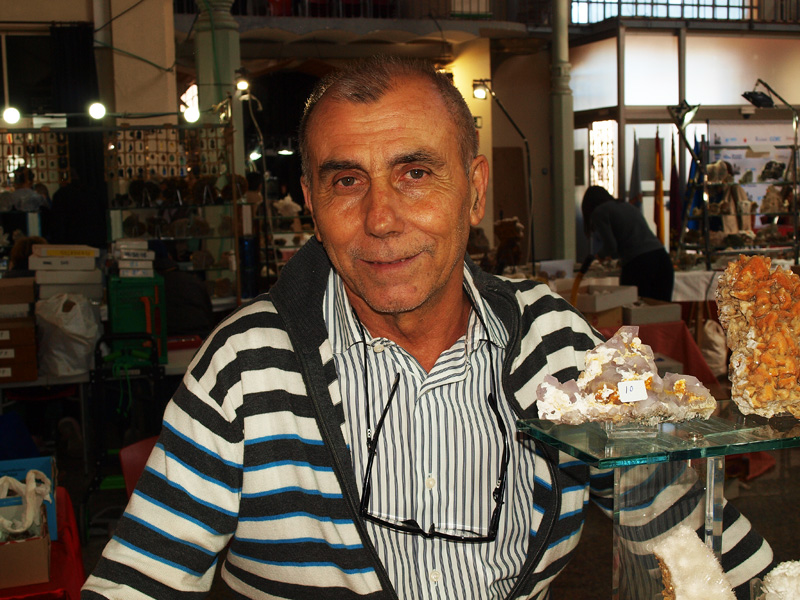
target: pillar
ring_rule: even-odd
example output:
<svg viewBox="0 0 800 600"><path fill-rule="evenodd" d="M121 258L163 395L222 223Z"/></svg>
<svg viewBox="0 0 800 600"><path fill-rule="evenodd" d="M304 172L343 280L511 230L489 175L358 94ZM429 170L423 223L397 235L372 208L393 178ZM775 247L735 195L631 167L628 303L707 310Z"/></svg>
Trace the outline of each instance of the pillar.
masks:
<svg viewBox="0 0 800 600"><path fill-rule="evenodd" d="M568 0L553 0L553 35L551 75L551 94L553 121L553 199L555 232L553 254L554 258L574 259L576 247L575 182L573 95L570 88L569 37L568 29L570 4Z"/></svg>

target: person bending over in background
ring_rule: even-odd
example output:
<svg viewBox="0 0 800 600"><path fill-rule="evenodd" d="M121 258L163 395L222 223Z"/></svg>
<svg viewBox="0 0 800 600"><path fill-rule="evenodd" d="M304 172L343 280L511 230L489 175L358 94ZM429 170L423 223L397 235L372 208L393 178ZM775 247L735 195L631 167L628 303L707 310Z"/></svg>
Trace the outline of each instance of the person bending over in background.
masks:
<svg viewBox="0 0 800 600"><path fill-rule="evenodd" d="M668 302L672 300L674 280L674 271L670 257L663 245L650 228L640 209L629 203L615 199L608 191L599 186L590 186L585 192L582 202L582 210L585 233L589 239L594 254L598 259L618 258L621 264L620 284L637 286L639 296Z"/></svg>

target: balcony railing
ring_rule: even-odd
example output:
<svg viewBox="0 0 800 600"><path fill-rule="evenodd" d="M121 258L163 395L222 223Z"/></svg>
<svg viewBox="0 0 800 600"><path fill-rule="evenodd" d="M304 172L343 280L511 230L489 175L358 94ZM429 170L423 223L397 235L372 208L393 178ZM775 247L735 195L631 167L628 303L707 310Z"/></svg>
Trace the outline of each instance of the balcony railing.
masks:
<svg viewBox="0 0 800 600"><path fill-rule="evenodd" d="M551 0L234 0L230 13L236 16L259 17L373 18L386 19L446 19L493 20L519 22L531 26L549 26L551 22ZM577 25L595 23L614 18L635 18L686 20L703 19L708 20L795 24L800 23L800 0L571 0L571 22ZM195 0L173 0L175 14L195 14L198 10Z"/></svg>
<svg viewBox="0 0 800 600"><path fill-rule="evenodd" d="M594 23L613 18L637 18L691 20L701 19L725 21L746 21L770 23L800 23L800 0L615 0L573 0L571 4L571 19L574 24Z"/></svg>

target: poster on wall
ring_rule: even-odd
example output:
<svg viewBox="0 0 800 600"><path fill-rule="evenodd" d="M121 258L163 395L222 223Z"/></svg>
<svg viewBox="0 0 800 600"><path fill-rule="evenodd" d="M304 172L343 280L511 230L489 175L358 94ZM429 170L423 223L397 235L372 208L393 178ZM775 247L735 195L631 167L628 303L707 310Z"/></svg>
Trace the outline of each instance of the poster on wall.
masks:
<svg viewBox="0 0 800 600"><path fill-rule="evenodd" d="M793 191L796 181L793 154L794 136L791 122L710 121L708 125L709 145L708 166L711 173L716 164L724 163L727 168L729 181L740 185L749 200L755 204L762 217L755 220L754 226L764 225L776 219L780 214L790 210Z"/></svg>

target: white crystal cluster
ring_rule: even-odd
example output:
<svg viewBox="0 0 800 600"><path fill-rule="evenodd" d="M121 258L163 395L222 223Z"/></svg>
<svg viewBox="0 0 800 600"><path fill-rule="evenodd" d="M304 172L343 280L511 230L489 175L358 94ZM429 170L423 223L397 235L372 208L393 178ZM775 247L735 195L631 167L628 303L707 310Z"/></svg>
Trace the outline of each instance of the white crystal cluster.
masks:
<svg viewBox="0 0 800 600"><path fill-rule="evenodd" d="M663 538L654 546L653 551L657 558L662 571L662 578L665 584L665 590L662 597L677 600L736 600L731 585L713 553L688 526L680 525Z"/></svg>
<svg viewBox="0 0 800 600"><path fill-rule="evenodd" d="M706 387L694 376L668 373L662 378L658 373L652 349L638 338L638 326L622 326L613 337L588 352L585 359L585 369L577 379L561 383L549 374L536 390L539 418L567 424L578 424L591 421L608 422L620 424L635 423L650 425L668 421L676 422L697 418L708 418L716 407L716 402ZM626 392L631 382L636 382L641 394L634 401Z"/></svg>
<svg viewBox="0 0 800 600"><path fill-rule="evenodd" d="M779 564L764 578L763 585L764 596L765 600L800 600L800 561L788 561Z"/></svg>

